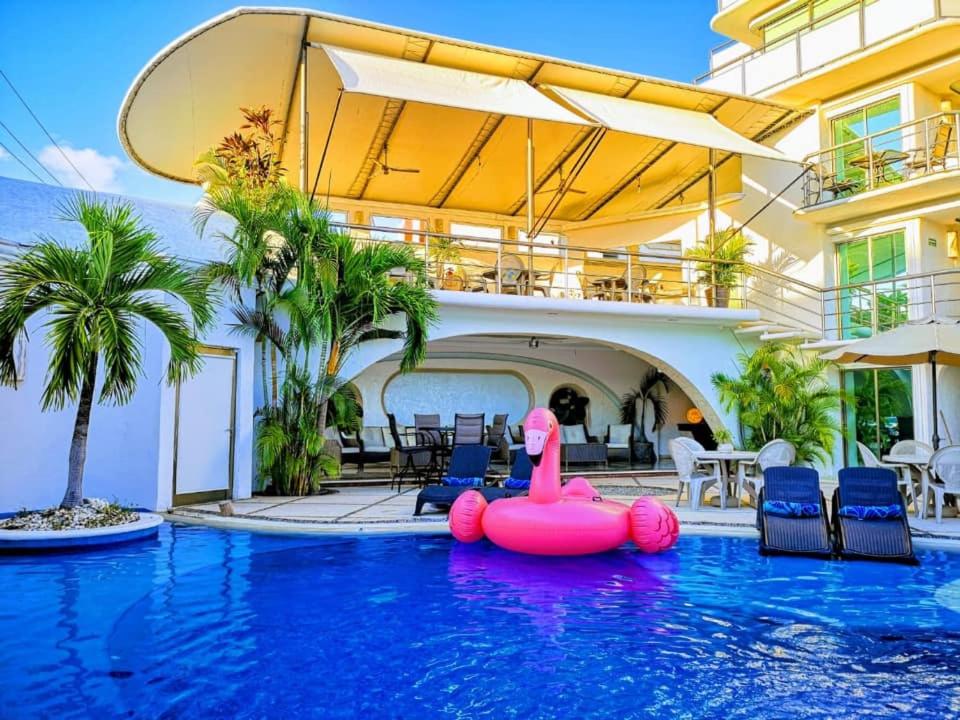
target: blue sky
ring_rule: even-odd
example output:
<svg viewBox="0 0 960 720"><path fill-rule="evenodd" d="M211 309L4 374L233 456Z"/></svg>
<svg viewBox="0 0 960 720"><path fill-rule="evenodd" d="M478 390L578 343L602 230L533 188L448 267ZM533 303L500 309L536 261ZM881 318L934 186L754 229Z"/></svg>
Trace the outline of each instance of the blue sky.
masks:
<svg viewBox="0 0 960 720"><path fill-rule="evenodd" d="M97 189L175 202L194 202L199 189L154 177L134 166L123 152L116 135L116 115L122 99L133 78L156 53L176 37L204 21L237 5L229 0L0 0L0 66L60 145ZM301 2L266 2L262 4L308 7L410 28L688 82L706 69L709 49L723 39L709 31L708 22L716 7L716 0L597 0L593 1L552 0L331 0L321 3ZM79 179L0 78L0 119L65 185L83 186ZM31 176L0 148L0 175L32 180ZM0 141L31 165L30 159L1 126ZM52 183L42 170L33 168Z"/></svg>

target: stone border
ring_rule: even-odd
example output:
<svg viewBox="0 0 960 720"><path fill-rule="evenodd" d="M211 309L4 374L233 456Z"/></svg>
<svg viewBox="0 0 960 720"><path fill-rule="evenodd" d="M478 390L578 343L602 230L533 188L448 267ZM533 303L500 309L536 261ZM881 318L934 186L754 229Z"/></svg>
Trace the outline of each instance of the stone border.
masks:
<svg viewBox="0 0 960 720"><path fill-rule="evenodd" d="M138 521L115 526L66 530L0 530L0 553L11 553L83 549L110 545L148 538L156 535L164 519L161 515L141 512Z"/></svg>

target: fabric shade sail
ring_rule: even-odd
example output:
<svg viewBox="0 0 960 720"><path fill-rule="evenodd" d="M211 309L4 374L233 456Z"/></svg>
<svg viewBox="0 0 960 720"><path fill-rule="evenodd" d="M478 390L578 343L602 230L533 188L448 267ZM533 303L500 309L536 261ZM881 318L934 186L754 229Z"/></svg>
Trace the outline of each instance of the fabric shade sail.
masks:
<svg viewBox="0 0 960 720"><path fill-rule="evenodd" d="M703 201L706 197L707 142L726 152L718 179L720 193L740 190L737 152L762 153L761 146L747 139L761 137L796 120L799 112L776 104L669 81L482 45L313 11L277 8L239 8L206 22L164 48L136 78L122 105L117 125L122 145L137 164L158 175L195 183L194 160L242 125L241 108L269 107L280 122L281 156L291 183L306 175L308 187L329 198L410 206L409 214L430 215L418 208L444 208L520 219L526 210L527 124L533 123L533 185L538 215L566 179L575 192L561 193L551 216L560 223L614 217ZM587 112L568 97L561 99L539 89L544 86L664 108L664 125L708 126L711 133L690 131L675 141L661 139L666 131L622 124L598 110ZM780 157L770 149L764 157Z"/></svg>
<svg viewBox="0 0 960 720"><path fill-rule="evenodd" d="M553 86L543 86L544 91L565 101L583 115L611 130L739 154L784 161L800 162L786 156L774 149L752 141L725 126L709 113L630 99L606 96L590 92Z"/></svg>
<svg viewBox="0 0 960 720"><path fill-rule="evenodd" d="M464 70L430 65L327 45L319 45L330 60L346 92L494 114L588 126L592 122L566 109L524 81Z"/></svg>

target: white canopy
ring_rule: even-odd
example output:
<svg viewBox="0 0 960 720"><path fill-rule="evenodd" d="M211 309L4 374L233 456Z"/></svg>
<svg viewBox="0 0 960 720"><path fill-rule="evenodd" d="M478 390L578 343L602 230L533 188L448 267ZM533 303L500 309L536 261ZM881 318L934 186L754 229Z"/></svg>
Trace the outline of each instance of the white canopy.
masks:
<svg viewBox="0 0 960 720"><path fill-rule="evenodd" d="M634 100L620 98L545 84L543 89L559 97L582 114L611 130L758 157L793 162L797 162L774 149L749 140L721 123L709 113Z"/></svg>
<svg viewBox="0 0 960 720"><path fill-rule="evenodd" d="M521 80L410 61L323 44L321 48L332 62L346 92L538 120L553 121L576 125L591 125L591 122L571 112Z"/></svg>

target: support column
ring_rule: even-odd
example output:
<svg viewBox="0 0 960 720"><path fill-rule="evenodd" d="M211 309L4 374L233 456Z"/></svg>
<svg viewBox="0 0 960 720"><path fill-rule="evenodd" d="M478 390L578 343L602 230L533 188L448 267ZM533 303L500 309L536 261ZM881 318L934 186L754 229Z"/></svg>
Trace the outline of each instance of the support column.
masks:
<svg viewBox="0 0 960 720"><path fill-rule="evenodd" d="M307 102L308 98L307 89L308 85L307 64L308 45L304 43L301 48L300 65L300 85L299 89L300 99L300 131L299 184L299 188L305 194L308 190L308 119Z"/></svg>
<svg viewBox="0 0 960 720"><path fill-rule="evenodd" d="M711 239L711 244L714 240L714 236L716 231L716 150L712 149L708 149L708 213L709 235Z"/></svg>
<svg viewBox="0 0 960 720"><path fill-rule="evenodd" d="M527 294L532 296L534 283L533 250L533 235L535 223L534 159L533 120L528 118L527 123L526 162L526 179L527 213L526 227L527 243L527 263L526 278Z"/></svg>

